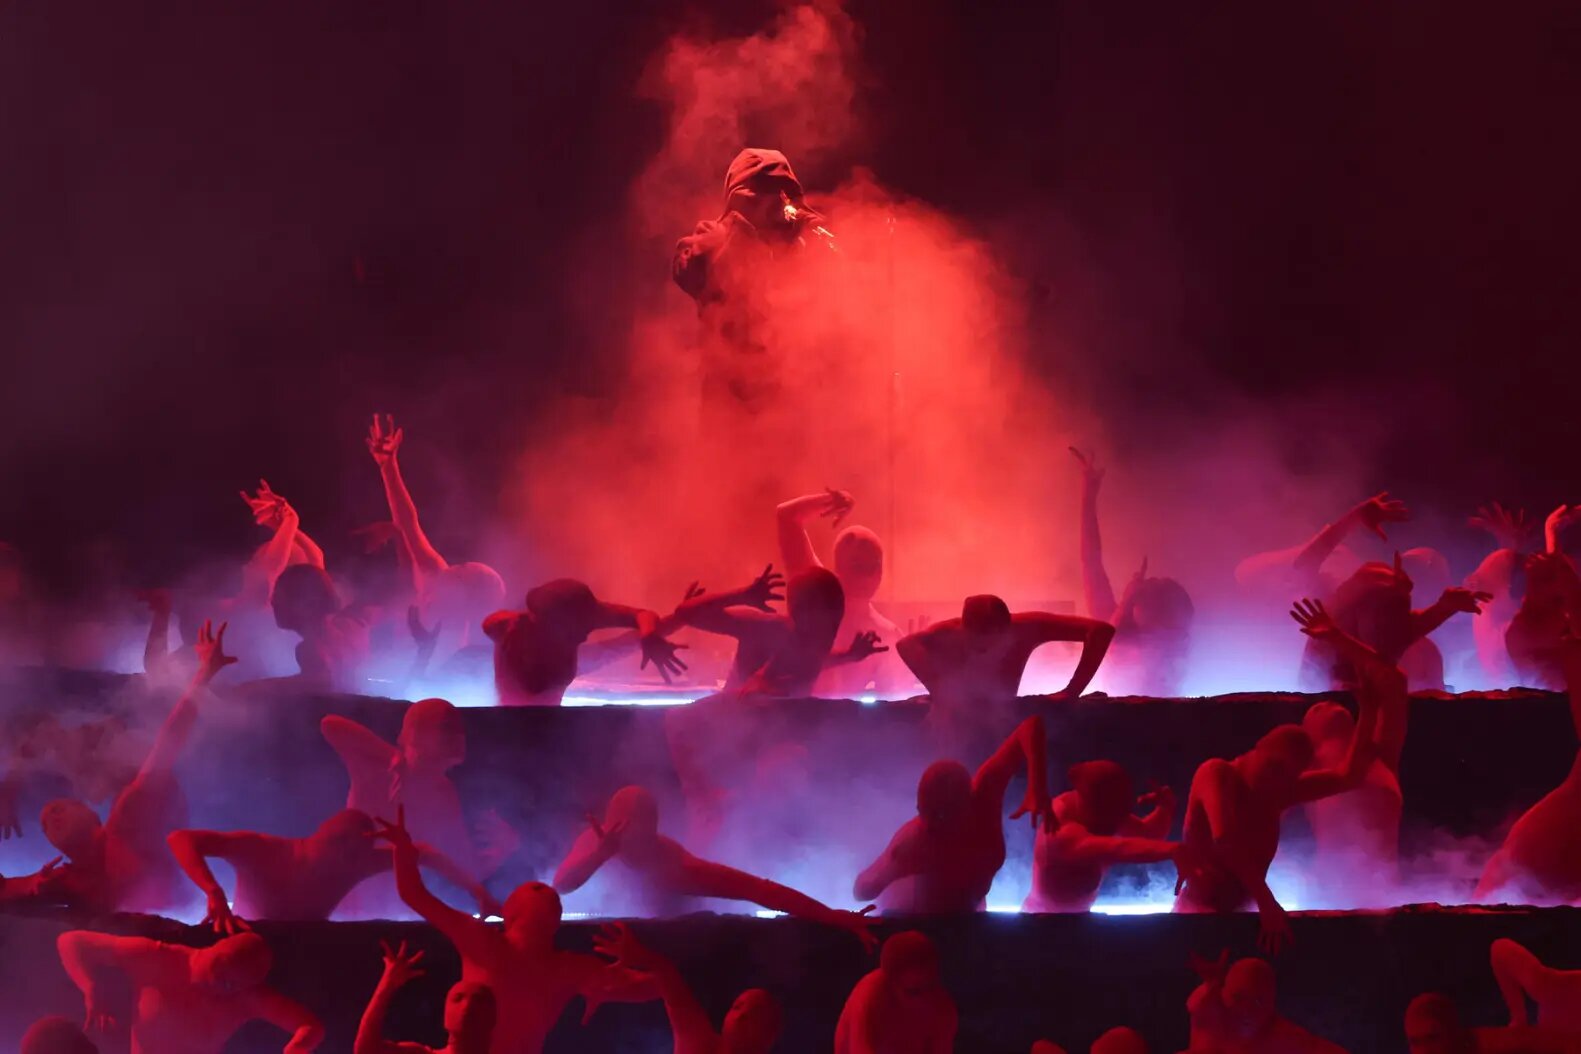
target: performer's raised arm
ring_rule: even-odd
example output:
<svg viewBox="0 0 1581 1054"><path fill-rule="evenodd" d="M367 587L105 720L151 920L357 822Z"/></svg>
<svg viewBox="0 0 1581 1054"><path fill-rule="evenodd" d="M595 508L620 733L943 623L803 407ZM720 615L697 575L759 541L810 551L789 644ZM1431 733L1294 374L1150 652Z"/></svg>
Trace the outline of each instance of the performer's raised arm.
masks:
<svg viewBox="0 0 1581 1054"><path fill-rule="evenodd" d="M651 977L656 984L670 1023L676 1053L714 1049L719 1037L709 1017L672 961L642 944L625 923L614 923L604 927L594 940L595 950L621 968Z"/></svg>
<svg viewBox="0 0 1581 1054"><path fill-rule="evenodd" d="M829 518L836 529L854 507L854 501L849 493L831 488L821 493L805 495L782 503L776 510L777 531L782 560L790 576L809 568L823 566L816 553L806 529L808 522L816 517Z"/></svg>
<svg viewBox="0 0 1581 1054"><path fill-rule="evenodd" d="M1071 447L1070 451L1080 465L1081 479L1079 525L1079 542L1084 598L1088 616L1113 622L1117 606L1117 600L1103 562L1103 554L1097 507L1098 494L1104 475L1094 456Z"/></svg>
<svg viewBox="0 0 1581 1054"><path fill-rule="evenodd" d="M1019 644L1028 654L1042 644L1058 641L1080 642L1083 647L1078 663L1067 685L1056 694L1056 698L1077 698L1084 692L1099 669L1115 634L1114 626L1100 619L1040 612L1018 612L1012 616L1012 626Z"/></svg>

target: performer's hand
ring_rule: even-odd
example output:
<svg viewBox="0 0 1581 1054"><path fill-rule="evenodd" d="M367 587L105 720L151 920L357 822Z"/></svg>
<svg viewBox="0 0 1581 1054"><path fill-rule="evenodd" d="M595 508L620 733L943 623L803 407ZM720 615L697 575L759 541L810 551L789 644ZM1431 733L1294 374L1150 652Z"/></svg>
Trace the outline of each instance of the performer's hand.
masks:
<svg viewBox="0 0 1581 1054"><path fill-rule="evenodd" d="M1519 552L1523 551L1536 528L1535 524L1529 521L1524 510L1507 510L1497 501L1478 509L1477 514L1468 521L1470 526L1483 530L1491 534L1500 548L1509 549Z"/></svg>
<svg viewBox="0 0 1581 1054"><path fill-rule="evenodd" d="M407 942L402 941L397 949L392 950L388 943L380 941L385 964L381 984L389 988L398 988L426 974L419 966L425 954L421 949L414 952L408 952Z"/></svg>
<svg viewBox="0 0 1581 1054"><path fill-rule="evenodd" d="M882 644L879 636L876 631L864 631L854 636L846 654L851 661L861 661L876 654L890 651L888 646Z"/></svg>
<svg viewBox="0 0 1581 1054"><path fill-rule="evenodd" d="M1388 539L1383 526L1388 523L1402 522L1410 519L1410 512L1403 502L1389 498L1388 492L1382 492L1359 504L1351 510L1351 515L1363 526L1377 534L1380 539Z"/></svg>
<svg viewBox="0 0 1581 1054"><path fill-rule="evenodd" d="M206 620L200 630L194 646L199 662L197 679L203 683L211 681L225 666L235 663L239 660L224 653L224 636L229 623L222 623L217 632L212 630L210 621Z"/></svg>
<svg viewBox="0 0 1581 1054"><path fill-rule="evenodd" d="M1452 611L1477 615L1482 613L1481 604L1490 602L1493 598L1491 593L1471 590L1459 587L1450 587L1441 595L1441 601L1447 604Z"/></svg>
<svg viewBox="0 0 1581 1054"><path fill-rule="evenodd" d="M386 414L381 422L379 414L374 414L366 440L366 444L376 464L382 467L396 460L398 451L404 437L404 431L393 424L393 416Z"/></svg>
<svg viewBox="0 0 1581 1054"><path fill-rule="evenodd" d="M1301 628L1302 633L1319 640L1331 641L1340 635L1340 628L1319 599L1303 599L1295 602L1290 612L1291 617Z"/></svg>
<svg viewBox="0 0 1581 1054"><path fill-rule="evenodd" d="M1021 803L1010 817L1013 821L1025 815L1029 817L1032 828L1035 832L1040 821L1046 830L1053 830L1058 827L1058 822L1052 806L1052 799L1046 788L1029 785Z"/></svg>
<svg viewBox="0 0 1581 1054"><path fill-rule="evenodd" d="M833 488L826 487L827 500L824 506L820 511L820 516L832 519L832 526L837 529L854 508L854 499L849 492Z"/></svg>
<svg viewBox="0 0 1581 1054"><path fill-rule="evenodd" d="M1274 956L1293 943L1293 935L1286 910L1275 902L1259 910L1259 928L1258 947L1267 955Z"/></svg>
<svg viewBox="0 0 1581 1054"><path fill-rule="evenodd" d="M642 637L640 643L643 657L638 669L645 669L651 662L667 684L672 683L673 676L681 674L688 669L687 664L676 655L678 651L684 649L687 645L676 645L657 633Z"/></svg>
<svg viewBox="0 0 1581 1054"><path fill-rule="evenodd" d="M1095 454L1084 453L1074 446L1067 447L1079 464L1084 488L1095 493L1099 488L1106 472L1099 464Z"/></svg>
<svg viewBox="0 0 1581 1054"><path fill-rule="evenodd" d="M763 572L739 593L738 600L744 606L751 607L764 612L773 613L772 604L783 601L785 580L783 575L775 571L772 564L766 567Z"/></svg>
<svg viewBox="0 0 1581 1054"><path fill-rule="evenodd" d="M871 913L875 911L875 905L868 905L859 911L833 910L827 923L851 933L860 940L865 951L870 955L877 951L879 942L873 930L879 923L878 919L871 917Z"/></svg>
<svg viewBox="0 0 1581 1054"><path fill-rule="evenodd" d="M231 907L222 891L217 891L208 895L207 902L207 912L201 924L210 926L217 935L228 936L250 931L251 927L243 920L234 915Z"/></svg>

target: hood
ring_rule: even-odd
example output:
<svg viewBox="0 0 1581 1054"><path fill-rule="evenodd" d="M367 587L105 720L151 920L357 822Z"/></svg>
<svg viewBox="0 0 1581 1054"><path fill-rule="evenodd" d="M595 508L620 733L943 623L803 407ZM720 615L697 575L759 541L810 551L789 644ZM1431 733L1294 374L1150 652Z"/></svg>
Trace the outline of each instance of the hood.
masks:
<svg viewBox="0 0 1581 1054"><path fill-rule="evenodd" d="M725 184L725 196L727 200L738 189L758 178L766 176L786 179L795 185L795 191L791 196L799 198L802 194L802 188L785 155L779 151L770 149L748 148L742 150L731 163L728 169Z"/></svg>

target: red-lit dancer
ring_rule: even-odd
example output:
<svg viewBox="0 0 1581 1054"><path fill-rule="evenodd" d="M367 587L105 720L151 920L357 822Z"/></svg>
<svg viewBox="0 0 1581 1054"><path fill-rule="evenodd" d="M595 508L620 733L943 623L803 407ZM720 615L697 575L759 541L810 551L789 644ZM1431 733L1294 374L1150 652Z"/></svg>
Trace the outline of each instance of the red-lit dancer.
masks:
<svg viewBox="0 0 1581 1054"><path fill-rule="evenodd" d="M1178 912L1231 912L1256 904L1261 921L1260 945L1275 952L1291 938L1285 911L1268 888L1265 874L1278 849L1281 817L1286 809L1360 787L1373 757L1375 726L1382 699L1405 694L1404 674L1338 628L1317 601L1298 602L1291 615L1308 635L1319 637L1344 654L1362 674L1357 693L1361 711L1343 765L1335 769L1308 770L1315 753L1312 740L1299 725L1281 725L1264 736L1252 750L1232 760L1210 759L1197 768L1189 795L1183 839L1206 864L1185 878L1174 908Z"/></svg>
<svg viewBox="0 0 1581 1054"><path fill-rule="evenodd" d="M269 540L258 546L241 570L241 586L233 596L200 599L208 613L226 621L233 641L241 640L242 651L250 656L233 675L236 682L262 677L267 668L258 657L270 654L269 638L279 635L271 603L276 582L289 567L301 566L322 571L324 567L324 552L302 529L298 513L284 497L273 491L266 480L260 480L255 496L239 492L257 524L272 532ZM173 602L168 589L151 589L139 595L150 609L151 620L144 651L144 672L164 683L188 676L195 665L190 646L172 649L170 635ZM183 619L179 628L190 638L197 625Z"/></svg>
<svg viewBox="0 0 1581 1054"><path fill-rule="evenodd" d="M876 653L888 650L871 631L857 634L843 652L832 651L846 606L842 583L834 573L816 566L796 574L789 583L770 566L754 581L741 589L718 593L692 593L676 610L673 617L679 623L737 639L738 648L725 688L726 695L805 698L821 672L831 666L859 663ZM770 605L785 598L787 611L780 615Z"/></svg>
<svg viewBox="0 0 1581 1054"><path fill-rule="evenodd" d="M1407 1008L1404 1026L1410 1054L1581 1054L1581 1039L1539 1026L1510 1026L1499 1028L1470 1028L1463 1023L1457 1006L1448 996L1440 993L1425 993L1415 998Z"/></svg>
<svg viewBox="0 0 1581 1054"><path fill-rule="evenodd" d="M233 1034L249 1021L263 1020L291 1034L283 1054L303 1054L319 1047L324 1031L313 1013L263 983L272 967L273 955L263 938L251 932L225 938L210 948L196 949L145 939L71 930L58 937L58 949L64 969L84 995L88 1028L114 1036L129 1028L131 1054L220 1054Z"/></svg>
<svg viewBox="0 0 1581 1054"><path fill-rule="evenodd" d="M722 1027L718 1031L673 962L642 944L624 922L606 926L594 940L595 950L626 970L653 978L663 1001L672 1032L674 1054L769 1054L783 1030L783 1010L771 994L762 989L747 989L737 996L725 1016Z"/></svg>
<svg viewBox="0 0 1581 1054"><path fill-rule="evenodd" d="M393 523L410 558L413 585L423 621L439 635L434 661L441 668L459 651L484 644L480 628L484 618L504 605L505 582L493 568L478 562L450 564L431 543L419 521L417 509L401 473L398 455L405 431L394 426L392 417L375 414L365 443L379 469Z"/></svg>
<svg viewBox="0 0 1581 1054"><path fill-rule="evenodd" d="M97 1046L76 1023L60 1017L46 1017L35 1022L23 1036L19 1049L19 1054L100 1054Z"/></svg>
<svg viewBox="0 0 1581 1054"><path fill-rule="evenodd" d="M570 1001L579 994L586 1000L585 1023L600 1003L607 1001L641 1002L657 997L652 980L606 964L595 956L558 950L553 944L561 919L560 899L551 886L531 881L520 886L505 900L502 929L446 905L425 888L419 869L420 854L404 824L404 815L398 810L396 823L380 822L381 836L393 847L397 887L404 902L450 940L462 959L462 980L488 986L496 995L499 1011L490 1054L540 1054L547 1036Z"/></svg>
<svg viewBox="0 0 1581 1054"><path fill-rule="evenodd" d="M643 787L627 786L612 796L602 822L592 817L555 874L554 887L560 894L569 894L584 885L604 864L616 859L655 892L667 897L704 897L743 901L852 932L870 949L878 945L871 933L872 922L862 913L833 909L791 888L694 855L674 840L659 833L658 805Z"/></svg>
<svg viewBox="0 0 1581 1054"><path fill-rule="evenodd" d="M1527 949L1513 940L1506 938L1493 941L1490 951L1492 969L1510 1013L1510 1024L1515 1027L1526 1027L1532 1024L1528 1012L1528 999L1537 1006L1535 1024L1547 1031L1563 1034L1573 1041L1581 1041L1581 970L1560 970L1545 965Z"/></svg>
<svg viewBox="0 0 1581 1054"><path fill-rule="evenodd" d="M1516 683L1516 673L1506 645L1506 634L1521 604L1526 564L1530 551L1529 543L1536 528L1523 510L1508 510L1496 502L1482 508L1469 521L1470 525L1491 534L1497 546L1464 581L1467 589L1488 594L1492 598L1473 622L1473 634L1478 660L1483 673L1494 687L1506 687Z"/></svg>
<svg viewBox="0 0 1581 1054"><path fill-rule="evenodd" d="M383 943L384 970L360 1021L352 1054L489 1054L499 1012L497 1000L492 989L480 983L464 980L451 987L446 997L443 1022L447 1035L446 1045L438 1049L414 1042L387 1041L382 1038L384 1019L399 989L425 973L418 965L425 954L421 951L410 954L404 941L395 951Z"/></svg>
<svg viewBox="0 0 1581 1054"><path fill-rule="evenodd" d="M931 940L920 932L906 931L887 938L881 950L879 967L861 978L847 999L838 1022L835 1039L835 1054L948 1054L953 1050L959 1019L957 1008L941 980L938 951Z"/></svg>
<svg viewBox="0 0 1581 1054"><path fill-rule="evenodd" d="M289 838L249 831L180 830L172 833L168 840L173 857L208 900L204 922L225 936L248 929L244 919L326 921L345 897L362 881L392 869L392 850L374 843L375 824L367 814L348 809L331 816L306 838ZM431 847L418 846L422 863L476 898L480 914L498 916L500 908L472 875ZM235 909L207 863L210 858L227 861L236 873Z"/></svg>
<svg viewBox="0 0 1581 1054"><path fill-rule="evenodd" d="M873 602L884 577L884 550L878 535L866 527L852 525L838 532L832 548L833 570L841 583L845 604L834 648L846 651L857 636L870 633L883 640L896 640L900 635L897 626L879 612ZM776 510L779 545L783 562L792 578L808 569L822 567L806 528L814 517L829 518L836 530L854 508L854 501L848 492L830 489L822 493L803 496L782 503ZM816 682L815 694L841 698L855 698L865 693L870 683L878 694L892 694L913 682L894 655L876 654L864 660L825 669Z"/></svg>
<svg viewBox="0 0 1581 1054"><path fill-rule="evenodd" d="M190 738L198 717L199 701L217 672L237 660L223 653L225 624L215 634L205 622L195 643L199 666L188 687L168 715L134 780L119 793L105 822L83 801L59 798L44 805L39 822L47 841L69 861L56 869L57 860L29 879L8 880L6 895L34 895L93 911L150 911L181 903L183 886L180 874L166 847L166 836L187 823L187 802L173 770Z"/></svg>
<svg viewBox="0 0 1581 1054"><path fill-rule="evenodd" d="M676 655L677 647L664 638L661 617L650 611L600 601L589 587L579 581L565 579L548 582L528 591L525 611L497 611L483 622L484 633L495 642L495 679L502 705L559 705L565 690L578 674L578 651L589 635L599 629L622 628L638 630L644 668L651 662L666 680L687 667Z"/></svg>
<svg viewBox="0 0 1581 1054"><path fill-rule="evenodd" d="M1477 900L1488 901L1512 897L1524 902L1544 904L1581 903L1581 841L1574 836L1581 823L1581 751L1577 752L1570 771L1562 783L1530 808L1516 822L1486 867L1476 890ZM1573 633L1560 639L1558 660L1569 686L1569 701L1573 724L1581 737L1581 640ZM1581 582L1567 563L1558 572L1570 580L1563 588L1568 595L1573 624L1581 629Z"/></svg>
<svg viewBox="0 0 1581 1054"><path fill-rule="evenodd" d="M466 759L465 731L459 711L446 700L434 698L413 703L406 709L397 743L392 745L358 722L332 714L321 719L321 732L343 761L351 781L345 807L373 817L390 816L397 806L404 806L413 834L471 875L482 877L487 871L480 869L459 795L449 773Z"/></svg>
<svg viewBox="0 0 1581 1054"><path fill-rule="evenodd" d="M1053 799L1054 822L1043 825L1035 840L1032 889L1022 908L1030 912L1085 912L1092 908L1108 867L1118 864L1172 861L1181 873L1188 873L1194 866L1190 849L1183 843L1166 840L1175 818L1175 795L1167 786L1136 798L1130 777L1119 764L1102 760L1079 763L1069 770L1071 789ZM1133 807L1152 805L1150 813L1140 817L1133 815Z"/></svg>
<svg viewBox="0 0 1581 1054"><path fill-rule="evenodd" d="M1020 715L1015 707L1021 679L1032 653L1041 645L1058 641L1082 643L1081 655L1066 687L1051 697L1055 702L1077 698L1087 688L1102 662L1115 633L1111 625L1094 619L1038 612L1020 612L1012 615L1003 599L986 595L966 597L961 617L942 621L905 637L896 646L897 653L924 686L930 698L927 721L936 749L956 758L981 756Z"/></svg>
<svg viewBox="0 0 1581 1054"><path fill-rule="evenodd" d="M886 911L935 914L982 911L987 893L1007 854L1003 825L1004 799L1013 775L1024 768L1028 782L1025 798L1010 818L1030 815L1032 823L1052 823L1052 809L1046 785L1045 734L1041 717L1028 717L974 775L956 761L938 761L926 768L918 784L917 815L902 826L879 857L854 882L854 897L860 901L878 900Z"/></svg>
<svg viewBox="0 0 1581 1054"><path fill-rule="evenodd" d="M1566 634L1576 580L1574 564L1562 549L1560 538L1564 530L1581 518L1581 506L1560 505L1545 520L1545 552L1528 560L1525 565L1525 592L1506 632L1506 646L1521 684L1563 691L1567 682L1562 660L1562 639Z"/></svg>
<svg viewBox="0 0 1581 1054"><path fill-rule="evenodd" d="M1105 474L1094 457L1070 448L1081 468L1080 549L1084 600L1088 616L1114 625L1115 635L1107 666L1124 689L1110 694L1139 694L1168 698L1180 695L1189 656L1194 606L1185 588L1173 578L1148 577L1146 558L1117 600L1105 568L1096 499Z"/></svg>
<svg viewBox="0 0 1581 1054"><path fill-rule="evenodd" d="M1239 1054L1344 1054L1343 1048L1312 1033L1278 1014L1276 1003L1276 981L1273 967L1262 959L1244 958L1229 966L1227 952L1211 963L1192 956L1191 965L1203 980L1186 1002L1190 1020L1191 1052L1219 1052Z"/></svg>
<svg viewBox="0 0 1581 1054"><path fill-rule="evenodd" d="M1386 906L1398 875L1399 833L1404 804L1398 772L1407 733L1409 700L1405 693L1386 693L1380 700L1373 740L1373 757L1358 788L1307 803L1305 811L1314 836L1314 885L1326 888L1352 886L1355 874L1369 875L1368 895L1379 898L1364 906ZM1357 723L1348 710L1333 702L1319 702L1308 709L1301 724L1313 743L1314 754L1308 768L1318 771L1343 769Z"/></svg>
<svg viewBox="0 0 1581 1054"><path fill-rule="evenodd" d="M1412 581L1405 570L1402 556L1397 553L1392 565L1379 562L1366 562L1336 588L1328 604L1337 626L1404 670L1410 690L1443 690L1443 659L1428 636L1456 613L1481 614L1480 604L1492 599L1492 595L1455 587L1446 588L1435 602L1422 610L1411 610ZM1346 689L1354 685L1356 675L1347 658L1322 639L1309 638L1302 661L1301 682L1305 690Z"/></svg>

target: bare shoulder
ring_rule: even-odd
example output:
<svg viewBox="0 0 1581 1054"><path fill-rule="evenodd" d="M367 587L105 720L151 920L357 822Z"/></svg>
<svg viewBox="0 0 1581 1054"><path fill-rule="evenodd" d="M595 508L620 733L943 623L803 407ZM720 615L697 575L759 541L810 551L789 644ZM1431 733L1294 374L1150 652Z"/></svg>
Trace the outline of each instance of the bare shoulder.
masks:
<svg viewBox="0 0 1581 1054"><path fill-rule="evenodd" d="M1238 775L1232 763L1224 758L1212 758L1200 763L1193 778L1193 788L1200 786L1224 786L1238 781Z"/></svg>

